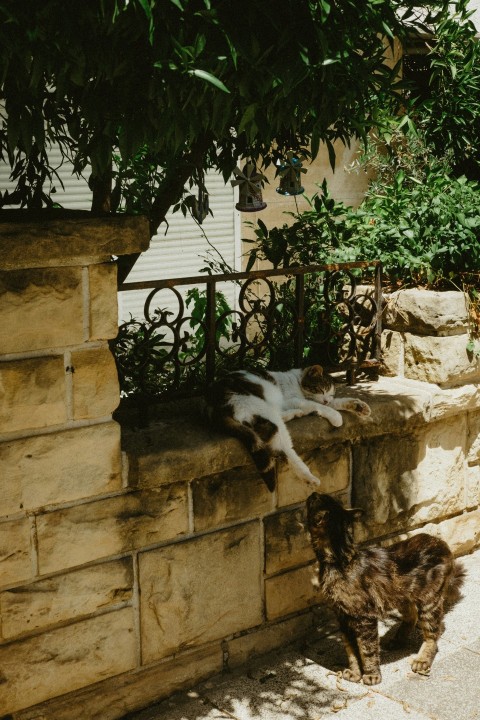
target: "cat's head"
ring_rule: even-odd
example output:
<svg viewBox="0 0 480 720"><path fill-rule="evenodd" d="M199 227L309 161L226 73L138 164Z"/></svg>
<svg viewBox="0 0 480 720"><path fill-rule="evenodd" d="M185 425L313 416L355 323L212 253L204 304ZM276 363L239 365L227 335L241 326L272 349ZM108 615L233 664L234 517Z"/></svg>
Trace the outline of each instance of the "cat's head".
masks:
<svg viewBox="0 0 480 720"><path fill-rule="evenodd" d="M305 368L302 373L301 382L302 391L305 396L314 398L318 402L323 402L328 403L329 399L333 398L335 390L334 383L332 379L323 369L321 365L316 364Z"/></svg>
<svg viewBox="0 0 480 720"><path fill-rule="evenodd" d="M340 560L348 559L353 545L353 522L361 516L362 510L357 508L345 509L338 501L328 494L321 494L314 492L307 499L307 522L311 537L313 547L318 556L330 558L334 557Z"/></svg>

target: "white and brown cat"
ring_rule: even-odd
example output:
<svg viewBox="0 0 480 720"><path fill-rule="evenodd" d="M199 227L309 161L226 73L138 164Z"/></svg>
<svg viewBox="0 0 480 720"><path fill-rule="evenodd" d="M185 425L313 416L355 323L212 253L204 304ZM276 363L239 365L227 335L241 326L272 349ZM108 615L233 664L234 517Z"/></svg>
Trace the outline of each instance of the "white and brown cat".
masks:
<svg viewBox="0 0 480 720"><path fill-rule="evenodd" d="M245 444L269 490L275 490L276 468L275 457L285 456L297 476L318 486L320 482L294 450L289 432L285 423L294 418L314 413L326 419L335 427L342 426L343 420L339 411L348 411L367 418L371 413L369 406L363 401L352 398L335 398L335 383L320 365L313 365L304 369L294 369L287 371L234 371L213 386L210 400L213 420Z"/></svg>

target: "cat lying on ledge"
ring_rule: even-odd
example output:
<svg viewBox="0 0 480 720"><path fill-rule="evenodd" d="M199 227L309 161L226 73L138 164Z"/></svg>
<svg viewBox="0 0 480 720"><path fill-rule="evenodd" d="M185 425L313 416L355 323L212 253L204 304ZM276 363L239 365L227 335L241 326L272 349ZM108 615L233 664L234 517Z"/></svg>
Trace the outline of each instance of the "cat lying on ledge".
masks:
<svg viewBox="0 0 480 720"><path fill-rule="evenodd" d="M427 675L437 652L437 641L442 631L445 601L456 595L463 582L465 571L461 563L455 560L449 547L444 541L423 532L385 548L379 546L357 547L353 540L353 522L362 511L357 509L346 510L332 497L324 494L312 493L307 500L307 521L313 547L319 563L319 589L336 613L349 665L342 673L343 679L372 686L381 682L379 650L378 621L394 610L400 611L403 620L397 632L394 643L403 646L417 624L423 635L423 643L417 656L412 663L412 671Z"/></svg>
<svg viewBox="0 0 480 720"><path fill-rule="evenodd" d="M320 481L309 469L293 448L291 437L285 423L294 418L314 413L326 419L335 427L342 426L343 420L339 411L348 411L367 418L371 413L369 406L362 401L352 398L334 398L335 383L319 364L302 369L294 369L282 372L252 371L237 371L231 373L213 386L211 402L213 419L230 433L238 438L246 445L262 477L270 491L275 490L276 472L275 457L282 456L286 458L297 475L308 482L319 486Z"/></svg>

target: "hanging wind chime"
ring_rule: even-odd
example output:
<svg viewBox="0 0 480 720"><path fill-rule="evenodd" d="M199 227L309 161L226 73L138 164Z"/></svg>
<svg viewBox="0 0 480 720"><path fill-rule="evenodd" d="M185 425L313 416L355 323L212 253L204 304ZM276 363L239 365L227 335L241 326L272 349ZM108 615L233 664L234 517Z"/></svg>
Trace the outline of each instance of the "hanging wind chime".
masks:
<svg viewBox="0 0 480 720"><path fill-rule="evenodd" d="M276 189L277 193L285 196L298 195L303 193L304 189L301 183L301 173L305 173L308 171L302 165L303 157L299 157L292 151L288 151L285 158L278 168L277 175L280 179L280 185Z"/></svg>
<svg viewBox="0 0 480 720"><path fill-rule="evenodd" d="M254 212L262 210L267 207L267 203L263 202L262 191L262 184L265 180L265 176L258 172L254 162L247 162L242 171L237 167L233 172L236 179L231 181L232 187L239 186L239 200L235 206L239 211L246 212Z"/></svg>

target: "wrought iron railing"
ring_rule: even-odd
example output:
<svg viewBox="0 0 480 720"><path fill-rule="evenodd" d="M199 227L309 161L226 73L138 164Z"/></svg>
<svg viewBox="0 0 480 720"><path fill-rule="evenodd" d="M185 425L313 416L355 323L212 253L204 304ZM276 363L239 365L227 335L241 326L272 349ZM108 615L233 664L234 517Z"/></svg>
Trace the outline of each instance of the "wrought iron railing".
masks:
<svg viewBox="0 0 480 720"><path fill-rule="evenodd" d="M123 324L113 347L124 393L166 397L179 394L188 395L203 390L225 369L259 365L272 369L285 369L318 362L331 371L345 371L347 382L353 382L359 368L376 368L380 363L380 345L382 300L380 261L297 267L221 275L209 275L145 282L128 282L121 285L118 291L148 290L143 317ZM226 294L232 299L229 305L222 294L230 284L234 288ZM183 291L189 286L197 289L185 297ZM164 300L166 290L171 295L168 303Z"/></svg>

